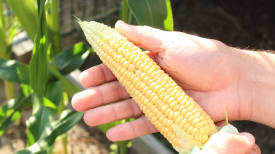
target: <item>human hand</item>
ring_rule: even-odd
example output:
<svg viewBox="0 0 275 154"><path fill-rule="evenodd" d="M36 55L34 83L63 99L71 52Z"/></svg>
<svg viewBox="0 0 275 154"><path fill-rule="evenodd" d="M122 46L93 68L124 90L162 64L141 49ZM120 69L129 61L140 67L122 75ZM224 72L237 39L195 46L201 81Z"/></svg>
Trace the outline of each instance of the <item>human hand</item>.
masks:
<svg viewBox="0 0 275 154"><path fill-rule="evenodd" d="M118 22L116 26L117 30L137 45L150 51L149 54L165 71L173 77L180 86L203 107L213 120L217 122L225 119L224 109L226 109L230 120L234 120L249 119L251 114L251 103L244 101L243 90L240 82L242 75L239 68L241 54L234 49L227 46L218 41L198 37L178 32L168 32L155 29L149 27L137 26L131 26ZM85 71L81 74L80 81L83 86L89 89L74 96L72 103L74 108L79 111L86 111L84 119L88 125L93 126L102 124L126 118L135 117L139 117L137 120L114 127L107 132L108 138L114 141L130 139L139 136L155 132L157 131L144 116L125 90L115 79L114 75L110 71L105 65L99 65ZM108 104L115 101L117 103Z"/></svg>

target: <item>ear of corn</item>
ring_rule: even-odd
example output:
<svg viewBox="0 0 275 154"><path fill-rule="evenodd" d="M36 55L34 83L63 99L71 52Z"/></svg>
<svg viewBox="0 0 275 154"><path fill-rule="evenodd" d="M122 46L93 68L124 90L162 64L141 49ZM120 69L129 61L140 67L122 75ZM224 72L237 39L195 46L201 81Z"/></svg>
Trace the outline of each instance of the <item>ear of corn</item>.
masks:
<svg viewBox="0 0 275 154"><path fill-rule="evenodd" d="M104 64L107 65L137 103L145 115L160 132L175 148L180 150L189 149L195 146L201 147L208 139L211 134L215 133L217 129L214 123L204 110L177 85L175 81L174 81L144 52L126 39L115 30L103 24L93 21L87 22L78 21L88 41L92 46Z"/></svg>

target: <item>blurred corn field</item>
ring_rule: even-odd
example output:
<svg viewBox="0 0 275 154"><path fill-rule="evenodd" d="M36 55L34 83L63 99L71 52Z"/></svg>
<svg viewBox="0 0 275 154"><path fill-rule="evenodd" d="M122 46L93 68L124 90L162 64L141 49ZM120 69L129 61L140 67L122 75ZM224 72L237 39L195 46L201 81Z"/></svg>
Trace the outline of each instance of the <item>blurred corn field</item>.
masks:
<svg viewBox="0 0 275 154"><path fill-rule="evenodd" d="M100 63L92 48L88 47L84 41L79 29L79 25L75 22L75 17L85 20L95 20L113 26L116 20L121 19L131 24L147 25L167 30L173 30L173 20L171 6L169 0L158 0L157 7L154 3L156 0L144 3L146 1L123 0L32 0L0 0L0 79L4 80L5 98L0 103L0 136L6 136L8 140L2 137L0 141L1 150L10 145L13 146L13 139L8 136L16 132L20 141L20 147L11 148L13 154L16 150L18 154L35 153L60 153L55 151L57 146L57 142L61 141L61 153L67 154L69 150L71 136L69 130L79 123L83 117L83 112L77 112L71 109L70 102L73 95L83 89L76 81L79 75L72 80L74 72L79 72L86 61L89 61L90 67ZM125 141L110 143L105 140L102 144L107 143L107 150L114 154L124 154L129 152L131 145L131 141ZM95 127L101 134L104 135L108 129L114 126L129 121L126 119ZM77 137L78 143L87 141L99 145L97 141L90 139L82 138L82 140ZM150 11L153 16L144 16L145 11ZM9 153L1 151L0 153Z"/></svg>
<svg viewBox="0 0 275 154"><path fill-rule="evenodd" d="M78 17L84 20L97 20L105 23L111 25L115 23L119 18L118 14L121 4L121 0L60 0L59 10L60 16L60 31L62 38L61 43L63 48L71 47L70 45L78 42L83 40L82 34L79 25L75 21L75 17ZM30 59L31 55L30 51L32 50L33 46L32 41L27 38L27 34L24 32L17 35L15 39L13 49L17 55L16 56L18 59L26 63ZM10 9L5 15L12 16L12 12Z"/></svg>

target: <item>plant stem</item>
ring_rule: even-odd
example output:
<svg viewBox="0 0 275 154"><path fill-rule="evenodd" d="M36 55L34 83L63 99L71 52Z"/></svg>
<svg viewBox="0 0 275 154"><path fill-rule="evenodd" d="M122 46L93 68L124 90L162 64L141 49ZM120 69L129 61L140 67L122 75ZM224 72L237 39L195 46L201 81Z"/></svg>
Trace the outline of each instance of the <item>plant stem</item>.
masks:
<svg viewBox="0 0 275 154"><path fill-rule="evenodd" d="M63 138L62 136L62 142L63 150L63 154L68 154L68 150L67 147L68 143L67 138L67 134L65 134Z"/></svg>
<svg viewBox="0 0 275 154"><path fill-rule="evenodd" d="M117 143L119 147L119 154L127 154L127 150L129 148L127 146L129 141L122 141Z"/></svg>
<svg viewBox="0 0 275 154"><path fill-rule="evenodd" d="M6 81L4 81L5 93L6 100L10 100L10 99L14 98L14 87L13 83Z"/></svg>
<svg viewBox="0 0 275 154"><path fill-rule="evenodd" d="M128 0L123 0L122 4L122 8L121 19L122 20L128 23L128 17L129 11L128 4Z"/></svg>
<svg viewBox="0 0 275 154"><path fill-rule="evenodd" d="M6 36L6 30L5 21L3 13L4 9L3 8L3 4L2 0L0 0L0 55L2 59L3 57L7 51L6 52L7 47Z"/></svg>
<svg viewBox="0 0 275 154"><path fill-rule="evenodd" d="M0 0L0 57L5 59L9 59L10 57L10 56L7 45L6 34L6 28L5 21L3 13L4 9L3 8L3 2L4 1ZM8 100L14 98L14 85L11 83L7 81L4 81L5 93L6 100Z"/></svg>
<svg viewBox="0 0 275 154"><path fill-rule="evenodd" d="M9 100L15 97L14 90L14 84L8 81L4 81L5 94L6 100ZM8 59L10 59L10 55L7 51L6 49L6 52L1 55L1 58Z"/></svg>
<svg viewBox="0 0 275 154"><path fill-rule="evenodd" d="M60 51L61 53L61 39L60 32L59 15L59 0L49 0L46 5L46 19L48 26L49 30L49 34L48 37L50 40L52 44L52 50L50 54L51 57L55 57Z"/></svg>

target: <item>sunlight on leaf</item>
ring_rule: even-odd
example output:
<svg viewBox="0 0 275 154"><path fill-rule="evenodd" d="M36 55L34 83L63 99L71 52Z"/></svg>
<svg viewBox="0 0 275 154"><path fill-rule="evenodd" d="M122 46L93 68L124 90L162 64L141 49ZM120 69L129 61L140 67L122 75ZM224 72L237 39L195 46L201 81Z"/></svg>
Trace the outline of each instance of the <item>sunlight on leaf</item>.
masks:
<svg viewBox="0 0 275 154"><path fill-rule="evenodd" d="M173 22L173 18L171 5L170 0L128 0L128 5L131 12L137 21L139 25L146 25L165 30L172 31L174 26Z"/></svg>

